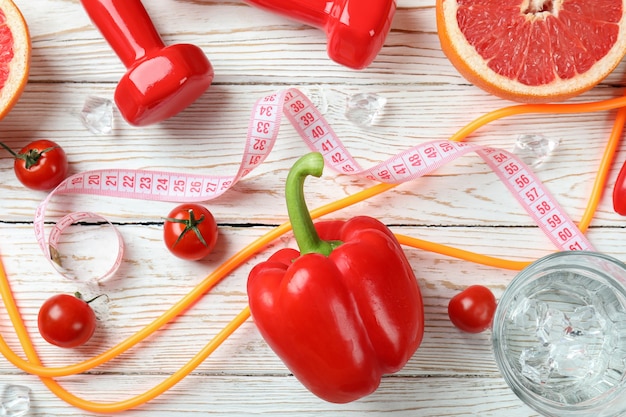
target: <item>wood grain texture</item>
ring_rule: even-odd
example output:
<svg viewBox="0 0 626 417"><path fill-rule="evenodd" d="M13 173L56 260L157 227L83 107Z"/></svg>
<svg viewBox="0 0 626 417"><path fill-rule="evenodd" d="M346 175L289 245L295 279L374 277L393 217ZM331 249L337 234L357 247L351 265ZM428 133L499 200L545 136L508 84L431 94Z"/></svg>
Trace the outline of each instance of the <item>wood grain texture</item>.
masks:
<svg viewBox="0 0 626 417"><path fill-rule="evenodd" d="M326 118L362 166L369 167L421 142L448 138L481 114L513 104L490 96L463 80L441 52L436 32L434 0L401 0L384 48L372 66L362 71L348 70L327 59L325 33L246 5L243 1L155 0L143 2L166 43L190 42L202 47L217 71L213 87L183 113L160 124L141 128L131 127L115 112L113 133L95 136L82 125L79 115L87 96L111 98L125 68L90 22L77 0L15 0L29 23L33 49L30 81L18 104L0 123L0 140L15 149L44 136L61 144L69 156L71 172L108 168L147 169L227 175L237 172L246 136L247 122L256 98L291 86L327 101ZM112 221L125 240L126 250L118 275L98 285L65 280L43 258L33 234L33 213L46 195L23 188L13 174L13 160L7 152L0 153L0 251L20 313L46 366L61 366L85 360L126 339L158 317L242 248L287 220L283 186L289 167L308 149L285 119L278 140L267 161L218 199L206 203L220 224L220 238L215 252L203 261L190 263L171 257L161 242L161 223L174 204L89 196L55 196L46 211L48 226L70 211L94 211ZM406 246L406 252L418 278L425 305L426 330L422 345L402 372L384 378L377 393L345 406L325 403L305 390L267 346L249 319L205 361L174 388L145 405L119 414L126 416L262 415L267 416L537 416L514 395L501 377L492 354L490 332L476 335L462 334L447 319L447 302L460 290L476 282L489 286L498 298L518 271L501 269ZM340 219L363 213L379 218L395 232L491 256L528 262L556 250L480 158L470 153L432 173L326 217ZM111 402L137 395L168 377L196 354L247 304L245 285L249 269L278 248L295 245L289 232L249 259L200 298L185 314L109 363L82 374L58 379L63 386L77 395L94 401ZM562 140L554 156L535 171L573 220L582 217L616 111L575 114L526 114L501 119L479 129L467 140L509 150L519 134L541 134ZM106 293L109 298L94 306L100 319L93 343L70 352L44 343L37 333L36 320L40 304L53 293L78 291L88 294ZM83 224L69 228L60 247L65 265L83 279L100 275L110 265L117 249L110 227ZM588 236L598 250L625 260L624 219L613 212L610 192L626 152L621 145ZM29 386L32 392L32 416L95 416L57 398L37 379L0 357L0 387L11 383ZM306 182L309 206L318 207L374 185L371 181L337 174L327 168L321 178ZM383 114L372 128L355 127L343 115L348 96L362 92L378 93L388 100ZM624 62L603 83L571 102L609 99L623 95ZM24 357L5 309L0 309L0 334L18 355Z"/></svg>

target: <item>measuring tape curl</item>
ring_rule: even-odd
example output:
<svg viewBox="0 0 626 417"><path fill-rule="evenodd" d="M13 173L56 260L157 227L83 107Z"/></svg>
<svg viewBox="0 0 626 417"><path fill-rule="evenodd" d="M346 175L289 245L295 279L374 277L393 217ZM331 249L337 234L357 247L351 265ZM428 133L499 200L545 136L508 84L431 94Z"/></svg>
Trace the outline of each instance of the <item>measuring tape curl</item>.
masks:
<svg viewBox="0 0 626 417"><path fill-rule="evenodd" d="M57 194L84 194L172 202L201 202L219 197L263 162L272 150L278 136L283 113L309 148L322 154L327 166L340 173L392 184L402 183L427 175L469 152L476 152L497 175L543 231L560 250L594 250L590 243L528 166L513 154L504 150L463 142L436 140L414 146L368 169L363 169L354 158L313 103L299 90L292 88L260 98L254 105L249 122L246 143L239 168L235 176L216 176L144 170L129 170L117 169L88 171L69 176L37 208L34 223L36 239L45 256L62 275L68 277L62 266L59 242L63 231L74 223L88 220L102 222L114 228L118 242L118 251L115 261L105 274L96 280L103 280L113 276L121 264L124 251L124 243L121 235L110 222L95 213L79 212L66 215L52 227L48 240L45 236L45 210L50 200Z"/></svg>

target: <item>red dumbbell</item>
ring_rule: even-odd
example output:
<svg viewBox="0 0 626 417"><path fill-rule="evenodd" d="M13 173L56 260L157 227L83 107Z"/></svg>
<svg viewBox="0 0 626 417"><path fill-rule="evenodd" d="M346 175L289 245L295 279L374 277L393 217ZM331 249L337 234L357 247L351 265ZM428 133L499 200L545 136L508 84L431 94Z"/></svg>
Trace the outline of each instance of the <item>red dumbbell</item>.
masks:
<svg viewBox="0 0 626 417"><path fill-rule="evenodd" d="M327 51L331 59L338 63L353 69L362 69L368 66L376 57L383 45L388 34L396 7L395 0L267 0L243 0L247 3L291 18L298 21L321 29L326 32L328 39Z"/></svg>
<svg viewBox="0 0 626 417"><path fill-rule="evenodd" d="M115 91L114 99L120 112L127 122L133 125L142 126L162 121L175 115L186 108L205 92L212 82L214 74L212 66L203 52L199 47L189 44L180 44L165 46L140 0L80 0L83 6L91 19L127 68L127 72L120 80Z"/></svg>

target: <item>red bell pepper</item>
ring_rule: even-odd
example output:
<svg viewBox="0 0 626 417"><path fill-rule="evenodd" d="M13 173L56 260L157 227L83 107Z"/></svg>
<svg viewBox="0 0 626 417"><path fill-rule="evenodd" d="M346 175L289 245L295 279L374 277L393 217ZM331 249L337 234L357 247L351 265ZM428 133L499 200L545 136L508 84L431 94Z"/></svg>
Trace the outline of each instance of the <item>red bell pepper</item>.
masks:
<svg viewBox="0 0 626 417"><path fill-rule="evenodd" d="M626 217L626 161L620 170L614 186L613 195L613 201L614 211L619 214Z"/></svg>
<svg viewBox="0 0 626 417"><path fill-rule="evenodd" d="M306 207L303 189L305 176L321 176L324 162L320 153L311 153L298 160L288 175L286 186L286 197L289 216L299 251L290 248L282 249L251 270L247 285L251 314L263 338L299 381L314 394L329 402L346 403L370 394L379 386L382 375L399 371L412 356L420 344L423 336L423 304L418 283L401 247L392 232L377 219L361 215L346 221L325 221L314 224Z"/></svg>

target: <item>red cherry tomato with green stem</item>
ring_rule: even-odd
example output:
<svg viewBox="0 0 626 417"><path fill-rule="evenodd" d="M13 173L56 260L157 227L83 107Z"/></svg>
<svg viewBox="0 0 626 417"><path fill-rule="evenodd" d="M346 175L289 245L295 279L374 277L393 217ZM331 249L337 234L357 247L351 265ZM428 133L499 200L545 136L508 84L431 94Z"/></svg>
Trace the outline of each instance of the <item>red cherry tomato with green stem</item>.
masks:
<svg viewBox="0 0 626 417"><path fill-rule="evenodd" d="M91 338L95 331L96 327L96 316L89 303L95 300L98 296L88 301L83 300L78 292L74 295L64 294L59 294L51 297L45 301L39 311L38 318L38 326L41 336L48 342L54 345L65 348L71 348L80 346L86 343Z"/></svg>
<svg viewBox="0 0 626 417"><path fill-rule="evenodd" d="M27 145L17 154L6 145L0 142L1 146L13 155L14 159L14 171L17 178L24 186L31 189L41 191L50 191L62 182L67 176L69 164L66 154L62 148L56 143L52 141L44 139L40 139L32 142Z"/></svg>
<svg viewBox="0 0 626 417"><path fill-rule="evenodd" d="M453 324L460 330L471 333L479 333L487 329L491 326L497 305L495 297L488 288L481 285L472 285L456 295L451 299L448 305L448 314Z"/></svg>
<svg viewBox="0 0 626 417"><path fill-rule="evenodd" d="M207 208L201 205L192 203L186 203L178 206L169 213L168 217L164 219L164 241L166 246L171 253L180 258L188 260L199 260L204 258L212 252L216 244L218 235L218 227L213 215Z"/></svg>

